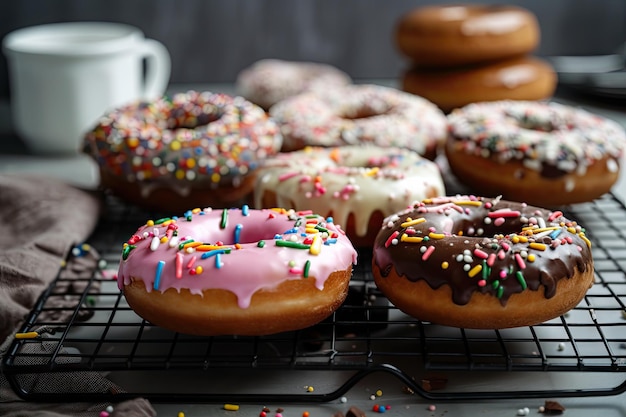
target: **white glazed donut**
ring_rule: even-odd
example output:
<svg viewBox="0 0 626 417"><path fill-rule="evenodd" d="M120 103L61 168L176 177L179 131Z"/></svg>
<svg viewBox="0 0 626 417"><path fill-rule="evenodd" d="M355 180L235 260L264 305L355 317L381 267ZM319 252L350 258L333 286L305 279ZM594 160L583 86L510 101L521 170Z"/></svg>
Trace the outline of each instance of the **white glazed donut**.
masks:
<svg viewBox="0 0 626 417"><path fill-rule="evenodd" d="M308 91L316 91L349 84L353 81L346 73L330 65L312 62L300 62L275 59L263 59L246 68L239 73L236 80L237 93L267 110L273 105L286 98Z"/></svg>
<svg viewBox="0 0 626 417"><path fill-rule="evenodd" d="M306 146L323 146L328 147L360 144L365 143L386 147L399 147L411 149L430 159L434 159L438 147L445 140L447 124L444 113L428 100L393 88L375 85L350 85L320 93L306 93L284 100L272 107L269 114L280 126L284 139L282 151L291 151L301 149Z"/></svg>
<svg viewBox="0 0 626 417"><path fill-rule="evenodd" d="M516 101L497 101L471 104L454 111L448 116L449 126L449 137L446 147L446 152L451 169L460 181L471 187L473 193L491 196L501 195L510 200L545 206L552 206L589 201L607 192L617 180L626 139L625 131L618 123L580 109L552 102Z"/></svg>
<svg viewBox="0 0 626 417"><path fill-rule="evenodd" d="M383 148L365 145L328 148L310 147L300 151L279 154L273 158L269 158L260 170L254 194L256 207L292 207L297 210L310 209L323 215L332 216L337 223L343 225L350 240L357 246L370 247L384 217L407 207L416 201L446 194L439 167L433 162L421 157L413 151L399 148Z"/></svg>

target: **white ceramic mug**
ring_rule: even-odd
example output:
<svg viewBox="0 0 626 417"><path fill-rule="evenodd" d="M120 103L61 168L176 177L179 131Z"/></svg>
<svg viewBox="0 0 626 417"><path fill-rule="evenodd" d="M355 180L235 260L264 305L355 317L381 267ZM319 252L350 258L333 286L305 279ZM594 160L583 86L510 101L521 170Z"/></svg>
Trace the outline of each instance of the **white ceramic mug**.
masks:
<svg viewBox="0 0 626 417"><path fill-rule="evenodd" d="M124 24L101 22L74 22L40 25L17 30L7 35L3 41L3 50L8 60L11 95L11 104L14 129L34 153L45 154L67 154L80 152L84 135L106 111L140 98L149 100L163 94L169 81L171 64L170 56L165 46L155 40L147 39L138 28Z"/></svg>

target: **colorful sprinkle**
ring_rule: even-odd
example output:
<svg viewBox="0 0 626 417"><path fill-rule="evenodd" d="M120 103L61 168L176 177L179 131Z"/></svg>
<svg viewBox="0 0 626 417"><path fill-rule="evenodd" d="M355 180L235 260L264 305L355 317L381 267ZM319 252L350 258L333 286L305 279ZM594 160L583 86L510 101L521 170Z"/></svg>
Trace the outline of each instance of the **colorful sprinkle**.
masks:
<svg viewBox="0 0 626 417"><path fill-rule="evenodd" d="M423 239L422 237L414 236L410 236L405 233L401 235L401 242L415 243L419 243L423 241Z"/></svg>
<svg viewBox="0 0 626 417"><path fill-rule="evenodd" d="M398 231L394 231L388 238L385 243L385 247L388 248L392 243L394 239L396 239L400 232Z"/></svg>
<svg viewBox="0 0 626 417"><path fill-rule="evenodd" d="M15 333L14 336L15 339L31 339L39 337L39 333L35 331L30 331L32 332Z"/></svg>
<svg viewBox="0 0 626 417"><path fill-rule="evenodd" d="M531 242L529 245L529 248L537 250L544 251L548 248L547 247L545 244L535 242Z"/></svg>
<svg viewBox="0 0 626 417"><path fill-rule="evenodd" d="M177 252L175 256L175 275L177 279L181 279L182 278L182 274L183 264L182 266L183 260L183 255L179 252Z"/></svg>
<svg viewBox="0 0 626 417"><path fill-rule="evenodd" d="M309 248L309 252L313 255L319 255L321 251L323 241L319 234L316 234L313 238L313 240Z"/></svg>
<svg viewBox="0 0 626 417"><path fill-rule="evenodd" d="M162 260L158 262L156 269L153 287L155 290L159 290L161 277L165 263L166 262Z"/></svg>
<svg viewBox="0 0 626 417"><path fill-rule="evenodd" d="M124 248L123 246L122 259L125 260L127 259L129 255L131 250L135 249L136 247L135 245L131 245L125 244Z"/></svg>
<svg viewBox="0 0 626 417"><path fill-rule="evenodd" d="M236 244L240 242L240 237L243 226L242 224L238 224L235 226L234 233L234 243Z"/></svg>
<svg viewBox="0 0 626 417"><path fill-rule="evenodd" d="M520 217L521 213L520 212L516 210L506 209L499 209L501 210L496 210L488 213L488 216L491 218L506 217L504 218L515 217Z"/></svg>
<svg viewBox="0 0 626 417"><path fill-rule="evenodd" d="M279 240L275 240L275 242L276 246L292 248L297 249L310 249L310 245L302 244L303 243L294 242L283 240L277 239Z"/></svg>
<svg viewBox="0 0 626 417"><path fill-rule="evenodd" d="M481 264L477 264L469 270L468 275L471 279L472 278L478 274L482 269L483 268Z"/></svg>
<svg viewBox="0 0 626 417"><path fill-rule="evenodd" d="M226 228L228 220L228 209L223 209L221 217L220 228L224 229L225 228Z"/></svg>
<svg viewBox="0 0 626 417"><path fill-rule="evenodd" d="M227 248L225 249L218 249L206 252L205 252L201 255L201 259L206 259L215 256L223 254L229 254L231 250L232 249Z"/></svg>
<svg viewBox="0 0 626 417"><path fill-rule="evenodd" d="M521 286L523 290L526 290L527 286L527 284L522 272L521 271L517 271L516 273L516 277Z"/></svg>
<svg viewBox="0 0 626 417"><path fill-rule="evenodd" d="M409 219L403 223L401 225L402 228L406 228L412 226L425 222L426 220L425 218L421 217L422 218L413 219L409 220Z"/></svg>
<svg viewBox="0 0 626 417"><path fill-rule="evenodd" d="M425 251L422 256L422 260L424 261L428 260L428 259L435 250L435 246L430 245Z"/></svg>

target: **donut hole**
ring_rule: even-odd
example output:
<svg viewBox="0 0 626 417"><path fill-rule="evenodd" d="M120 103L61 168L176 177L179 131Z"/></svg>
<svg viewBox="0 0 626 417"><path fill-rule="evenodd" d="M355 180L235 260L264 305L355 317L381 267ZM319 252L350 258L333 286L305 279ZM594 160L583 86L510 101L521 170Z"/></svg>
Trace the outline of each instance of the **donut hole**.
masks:
<svg viewBox="0 0 626 417"><path fill-rule="evenodd" d="M507 112L507 115L510 119L512 124L522 129L548 133L556 131L569 130L569 126L566 122L555 117L548 117L542 116L540 117L536 114L525 112L521 113L513 112Z"/></svg>
<svg viewBox="0 0 626 417"><path fill-rule="evenodd" d="M368 155L362 155L357 152L347 152L340 156L338 150L336 154L330 154L331 158L335 164L335 167L351 168L357 170L368 170L374 168L386 169L391 168L397 168L400 164L402 159L402 155L389 153L381 155L376 155L372 156Z"/></svg>
<svg viewBox="0 0 626 417"><path fill-rule="evenodd" d="M454 222L451 228L450 232L459 236L492 238L497 235L520 234L524 225L516 218L496 217L494 218L486 217L483 219L464 219Z"/></svg>
<svg viewBox="0 0 626 417"><path fill-rule="evenodd" d="M353 120L366 119L374 117L386 115L391 111L391 105L380 100L374 100L369 103L363 103L353 106L349 106L339 111L338 117L348 120Z"/></svg>
<svg viewBox="0 0 626 417"><path fill-rule="evenodd" d="M562 130L555 126L549 121L544 121L546 120L541 121L525 118L517 121L517 125L523 129L536 131L549 133L558 130Z"/></svg>
<svg viewBox="0 0 626 417"><path fill-rule="evenodd" d="M257 245L259 241L263 241L268 242L273 240L278 235L283 235L285 241L289 239L289 233L284 233L292 227L282 222L268 225L262 222L260 224L248 223L242 223L234 224L217 233L212 233L208 241L214 243L218 241L227 246L231 246L236 244L247 245Z"/></svg>
<svg viewBox="0 0 626 417"><path fill-rule="evenodd" d="M195 111L191 112L187 108L179 107L173 108L170 113L168 120L168 125L170 129L195 129L199 127L208 125L221 119L224 113L224 112L211 106L213 109L196 108Z"/></svg>

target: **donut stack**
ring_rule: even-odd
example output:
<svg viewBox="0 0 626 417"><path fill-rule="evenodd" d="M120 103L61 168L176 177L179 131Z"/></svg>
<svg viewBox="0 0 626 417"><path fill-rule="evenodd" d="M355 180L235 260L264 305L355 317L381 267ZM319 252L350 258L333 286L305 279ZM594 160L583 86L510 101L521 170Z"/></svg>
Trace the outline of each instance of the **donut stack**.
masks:
<svg viewBox="0 0 626 417"><path fill-rule="evenodd" d="M536 17L529 11L519 7L494 5L451 5L447 6L423 6L408 12L399 19L395 32L395 44L399 51L411 60L411 65L402 75L402 89L430 100L446 112L473 102L492 101L507 99L520 100L541 100L551 96L556 86L556 74L548 63L531 55L539 43L540 31Z"/></svg>

